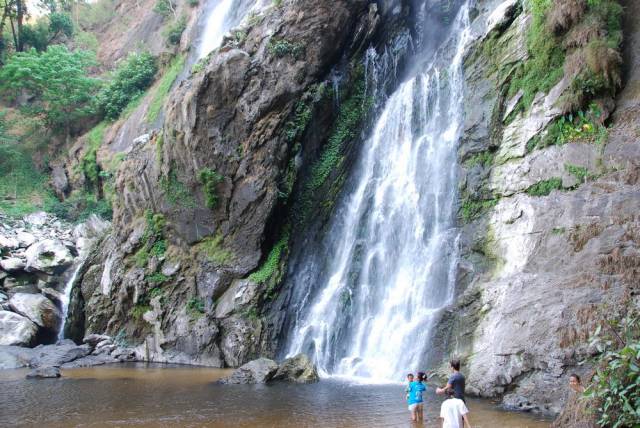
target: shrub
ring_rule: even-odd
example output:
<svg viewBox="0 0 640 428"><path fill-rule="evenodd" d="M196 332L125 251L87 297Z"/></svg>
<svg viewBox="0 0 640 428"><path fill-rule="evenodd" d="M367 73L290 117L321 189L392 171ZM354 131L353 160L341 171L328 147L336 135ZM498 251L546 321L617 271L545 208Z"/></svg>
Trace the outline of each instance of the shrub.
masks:
<svg viewBox="0 0 640 428"><path fill-rule="evenodd" d="M268 51L273 55L280 58L290 55L296 59L300 59L304 54L305 50L305 46L300 43L293 43L289 41L282 39L278 39L274 37L270 39L268 46Z"/></svg>
<svg viewBox="0 0 640 428"><path fill-rule="evenodd" d="M167 27L164 33L166 38L168 46L174 46L179 44L183 33L186 28L187 23L186 18L183 16L174 21L172 24Z"/></svg>
<svg viewBox="0 0 640 428"><path fill-rule="evenodd" d="M153 11L165 17L169 16L171 14L175 14L175 6L172 0L158 0L154 6Z"/></svg>
<svg viewBox="0 0 640 428"><path fill-rule="evenodd" d="M165 253L167 248L164 236L164 230L166 223L164 216L161 214L155 214L150 210L145 211L145 229L141 241L142 246L134 256L134 260L137 267L145 267L148 263L150 256L162 257Z"/></svg>
<svg viewBox="0 0 640 428"><path fill-rule="evenodd" d="M223 181L224 177L209 168L205 168L199 171L198 177L200 181L203 186L203 190L205 195L205 201L208 208L213 209L217 206L218 198L216 189L217 185Z"/></svg>
<svg viewBox="0 0 640 428"><path fill-rule="evenodd" d="M128 56L124 63L118 67L111 82L106 85L98 95L97 100L97 104L100 110L107 119L116 120L127 106L131 102L142 94L151 84L157 72L157 68L156 59L148 52L142 53L133 53Z"/></svg>
<svg viewBox="0 0 640 428"><path fill-rule="evenodd" d="M167 176L161 178L160 185L169 204L175 206L179 206L187 208L195 208L196 204L195 200L187 186L178 179L174 169L172 168ZM159 139L160 143L163 139Z"/></svg>
<svg viewBox="0 0 640 428"><path fill-rule="evenodd" d="M541 181L529 187L526 191L527 194L531 196L547 196L554 190L558 190L562 189L562 179L557 177L542 181Z"/></svg>
<svg viewBox="0 0 640 428"><path fill-rule="evenodd" d="M598 424L602 427L622 428L640 426L640 315L637 310L632 310L626 317L619 321L609 321L598 327L592 345L596 346L600 353L596 362L597 366L596 372L585 393L586 396L594 400L596 404L596 411L599 417Z"/></svg>
<svg viewBox="0 0 640 428"><path fill-rule="evenodd" d="M498 204L498 199L494 199L478 200L472 198L467 195L463 199L460 210L460 216L465 223L467 223L480 217L484 213L493 207Z"/></svg>

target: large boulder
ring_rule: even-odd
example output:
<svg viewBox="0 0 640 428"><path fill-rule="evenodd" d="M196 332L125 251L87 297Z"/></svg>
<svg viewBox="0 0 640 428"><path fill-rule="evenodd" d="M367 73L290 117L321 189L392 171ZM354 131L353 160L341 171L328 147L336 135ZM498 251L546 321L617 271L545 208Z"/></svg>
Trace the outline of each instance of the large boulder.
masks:
<svg viewBox="0 0 640 428"><path fill-rule="evenodd" d="M0 252L7 250L12 250L18 248L19 244L19 243L15 238L6 236L4 235L0 235Z"/></svg>
<svg viewBox="0 0 640 428"><path fill-rule="evenodd" d="M51 330L56 330L60 324L61 316L60 311L51 300L40 294L17 293L13 295L9 301L10 307L16 312L26 317L39 326Z"/></svg>
<svg viewBox="0 0 640 428"><path fill-rule="evenodd" d="M282 362L272 380L280 380L295 383L312 383L320 381L316 367L306 355L302 354L299 354L295 356L287 359Z"/></svg>
<svg viewBox="0 0 640 428"><path fill-rule="evenodd" d="M41 345L33 349L33 354L30 363L30 367L59 367L64 364L68 363L87 356L91 351L90 346L86 345L79 346L69 340L65 340L55 345Z"/></svg>
<svg viewBox="0 0 640 428"><path fill-rule="evenodd" d="M31 346L35 340L38 328L34 323L27 318L16 313L8 311L0 311L0 345L8 345Z"/></svg>
<svg viewBox="0 0 640 428"><path fill-rule="evenodd" d="M259 384L268 382L274 376L278 369L278 364L273 360L265 358L260 358L250 362L235 370L231 376L220 381L221 383L228 384Z"/></svg>
<svg viewBox="0 0 640 428"><path fill-rule="evenodd" d="M73 262L74 258L71 252L63 242L57 239L45 239L30 246L26 251L27 262L26 269L28 272L39 271L50 274L56 274L60 273L70 266Z"/></svg>
<svg viewBox="0 0 640 428"><path fill-rule="evenodd" d="M0 348L0 370L28 367L33 356L33 349L20 346L6 346L2 345Z"/></svg>
<svg viewBox="0 0 640 428"><path fill-rule="evenodd" d="M15 257L10 257L6 259L0 260L0 266L4 271L9 272L18 272L23 270L26 266L25 261L19 258Z"/></svg>

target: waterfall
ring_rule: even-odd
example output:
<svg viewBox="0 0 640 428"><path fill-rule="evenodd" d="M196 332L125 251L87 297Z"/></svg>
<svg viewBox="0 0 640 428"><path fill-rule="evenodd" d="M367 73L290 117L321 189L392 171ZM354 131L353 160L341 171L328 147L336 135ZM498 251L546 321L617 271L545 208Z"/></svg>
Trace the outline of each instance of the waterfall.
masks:
<svg viewBox="0 0 640 428"><path fill-rule="evenodd" d="M319 248L304 249L294 264L288 280L292 282L292 308L296 308L288 338L287 355L305 353L314 359L322 375L340 375L395 380L408 370L424 369L428 359L428 348L433 328L443 309L453 301L458 251L458 232L455 226L457 149L462 120L463 80L462 66L464 49L470 37L467 5L461 8L450 30L451 37L431 60L406 81L389 97L368 139L362 148L359 162Z"/></svg>
<svg viewBox="0 0 640 428"><path fill-rule="evenodd" d="M203 58L219 46L225 33L239 24L246 15L251 12L256 13L271 3L266 0L209 0L205 14L201 32L197 44L197 59Z"/></svg>
<svg viewBox="0 0 640 428"><path fill-rule="evenodd" d="M71 276L67 281L62 295L60 300L62 308L62 321L58 335L58 339L59 341L64 339L64 332L67 319L69 306L70 302L71 293L78 274L80 271L84 263L84 257L82 257L75 267Z"/></svg>

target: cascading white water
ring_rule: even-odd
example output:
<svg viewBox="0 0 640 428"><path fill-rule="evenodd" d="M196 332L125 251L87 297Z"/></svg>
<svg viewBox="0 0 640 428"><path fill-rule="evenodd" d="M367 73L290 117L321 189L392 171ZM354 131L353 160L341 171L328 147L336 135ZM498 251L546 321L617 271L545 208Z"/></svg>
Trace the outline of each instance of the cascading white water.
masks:
<svg viewBox="0 0 640 428"><path fill-rule="evenodd" d="M292 275L293 289L305 290L294 294L296 313L289 339L288 354L306 353L315 360L321 373L398 380L403 372L423 367L433 326L443 308L451 303L454 295L458 232L455 228L457 146L462 120L463 79L462 66L464 50L469 38L468 7L463 6L451 30L452 37L447 44L451 57L445 58L448 49L443 49L425 69L401 85L388 100L363 150L360 164L354 173L352 191L345 196L333 219L320 251L310 251L302 257Z"/></svg>
<svg viewBox="0 0 640 428"><path fill-rule="evenodd" d="M58 340L64 340L64 331L67 318L71 294L72 289L75 282L78 274L82 267L84 258L84 256L81 261L77 264L71 276L67 281L61 297L62 315L62 321L60 329L58 335Z"/></svg>
<svg viewBox="0 0 640 428"><path fill-rule="evenodd" d="M197 54L197 59L203 58L219 46L225 33L239 24L246 15L250 12L257 12L270 3L265 0L208 0L212 3L205 12L206 16L199 39Z"/></svg>

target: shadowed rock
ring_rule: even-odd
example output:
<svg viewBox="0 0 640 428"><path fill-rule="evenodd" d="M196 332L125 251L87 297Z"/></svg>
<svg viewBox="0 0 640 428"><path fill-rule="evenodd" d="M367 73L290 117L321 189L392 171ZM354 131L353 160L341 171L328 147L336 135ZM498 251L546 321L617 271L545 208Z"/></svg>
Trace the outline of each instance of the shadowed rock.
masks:
<svg viewBox="0 0 640 428"><path fill-rule="evenodd" d="M38 379L53 378L57 378L61 377L60 370L56 367L43 367L32 370L26 376L27 379Z"/></svg>
<svg viewBox="0 0 640 428"><path fill-rule="evenodd" d="M259 358L248 363L239 368L229 377L220 381L220 383L227 384L253 384L266 383L274 376L278 369L278 365L275 361L265 358Z"/></svg>

